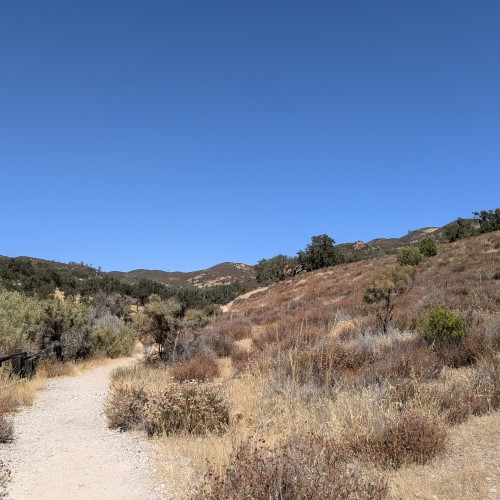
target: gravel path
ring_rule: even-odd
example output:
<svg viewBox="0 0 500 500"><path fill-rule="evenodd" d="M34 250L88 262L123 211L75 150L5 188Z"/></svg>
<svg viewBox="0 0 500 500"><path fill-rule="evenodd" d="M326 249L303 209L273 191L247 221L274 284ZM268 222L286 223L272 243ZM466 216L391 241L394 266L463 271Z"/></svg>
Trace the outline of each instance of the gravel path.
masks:
<svg viewBox="0 0 500 500"><path fill-rule="evenodd" d="M109 374L116 366L131 363L131 359L115 361L75 377L54 380L40 393L34 406L24 410L15 417L16 434L13 443L0 445L0 455L12 472L12 480L8 486L8 498L12 500L35 499L45 500L72 499L160 500L168 497L162 493L164 488L154 484L154 472L148 461L148 442L108 429L103 409L109 383Z"/></svg>

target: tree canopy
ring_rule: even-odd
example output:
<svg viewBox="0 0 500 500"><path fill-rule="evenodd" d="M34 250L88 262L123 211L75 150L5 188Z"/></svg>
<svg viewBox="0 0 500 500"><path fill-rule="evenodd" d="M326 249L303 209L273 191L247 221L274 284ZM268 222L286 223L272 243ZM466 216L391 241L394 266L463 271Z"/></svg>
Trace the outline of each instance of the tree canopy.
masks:
<svg viewBox="0 0 500 500"><path fill-rule="evenodd" d="M298 251L298 262L304 270L309 271L340 264L344 262L344 258L339 249L335 247L335 241L329 236L325 234L311 237L311 242L304 251Z"/></svg>

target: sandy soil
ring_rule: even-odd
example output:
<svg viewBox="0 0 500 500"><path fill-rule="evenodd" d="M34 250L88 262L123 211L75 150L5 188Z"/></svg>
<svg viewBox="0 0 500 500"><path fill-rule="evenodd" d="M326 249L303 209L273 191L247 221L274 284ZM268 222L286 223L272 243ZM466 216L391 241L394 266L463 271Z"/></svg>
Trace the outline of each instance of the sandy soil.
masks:
<svg viewBox="0 0 500 500"><path fill-rule="evenodd" d="M109 383L109 374L116 366L131 363L133 359L125 359L111 362L78 376L54 380L40 394L34 406L24 410L15 417L16 434L13 443L0 445L0 456L12 471L12 479L7 488L8 498L13 500L34 499L91 499L122 500L147 499L158 500L171 497L164 485L156 485L154 481L154 471L149 462L148 455L150 444L143 440L108 429L103 409Z"/></svg>

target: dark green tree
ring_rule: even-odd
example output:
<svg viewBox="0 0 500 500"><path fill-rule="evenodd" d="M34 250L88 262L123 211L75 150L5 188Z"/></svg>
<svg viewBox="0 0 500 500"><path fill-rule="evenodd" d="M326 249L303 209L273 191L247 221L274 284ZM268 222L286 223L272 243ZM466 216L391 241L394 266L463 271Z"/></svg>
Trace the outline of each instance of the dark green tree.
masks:
<svg viewBox="0 0 500 500"><path fill-rule="evenodd" d="M500 230L500 208L493 210L483 210L479 212L474 212L474 216L479 223L479 229L481 233L485 233Z"/></svg>
<svg viewBox="0 0 500 500"><path fill-rule="evenodd" d="M335 247L335 242L332 238L325 234L321 235L311 237L311 242L304 251L298 251L298 262L304 270L309 271L326 267L338 265L344 262L344 257L338 248Z"/></svg>
<svg viewBox="0 0 500 500"><path fill-rule="evenodd" d="M264 285L284 280L289 277L296 275L300 268L297 258L290 257L280 254L268 259L262 259L255 265L256 279L257 283Z"/></svg>
<svg viewBox="0 0 500 500"><path fill-rule="evenodd" d="M469 220L458 218L457 220L449 224L445 228L445 235L448 242L452 242L474 236L475 232L473 223Z"/></svg>
<svg viewBox="0 0 500 500"><path fill-rule="evenodd" d="M434 256L436 255L438 250L437 245L435 241L432 237L424 237L419 243L419 250L421 254L425 257L429 257Z"/></svg>
<svg viewBox="0 0 500 500"><path fill-rule="evenodd" d="M413 266L418 265L425 257L420 253L419 249L413 246L407 246L402 248L398 251L397 260L400 265L404 266L408 265Z"/></svg>
<svg viewBox="0 0 500 500"><path fill-rule="evenodd" d="M142 333L147 333L151 335L158 347L158 353L161 360L166 361L174 354L181 328L181 319L184 311L181 303L177 299L171 298L163 301L159 295L152 295L145 307L144 311L149 320L145 328L147 329Z"/></svg>

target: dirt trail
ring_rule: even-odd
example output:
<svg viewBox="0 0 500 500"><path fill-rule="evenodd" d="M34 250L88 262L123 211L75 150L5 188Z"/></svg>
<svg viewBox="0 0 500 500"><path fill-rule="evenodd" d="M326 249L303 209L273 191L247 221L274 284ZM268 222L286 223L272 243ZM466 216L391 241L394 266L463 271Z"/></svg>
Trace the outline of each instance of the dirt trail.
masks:
<svg viewBox="0 0 500 500"><path fill-rule="evenodd" d="M8 486L8 498L13 500L34 499L103 499L110 500L159 499L168 498L162 487L154 484L154 472L148 461L149 443L108 429L103 409L109 383L109 374L115 367L133 362L132 359L124 359L102 366L75 377L53 380L40 394L34 406L26 409L15 417L16 434L13 443L0 445L0 455L12 472L12 480Z"/></svg>

